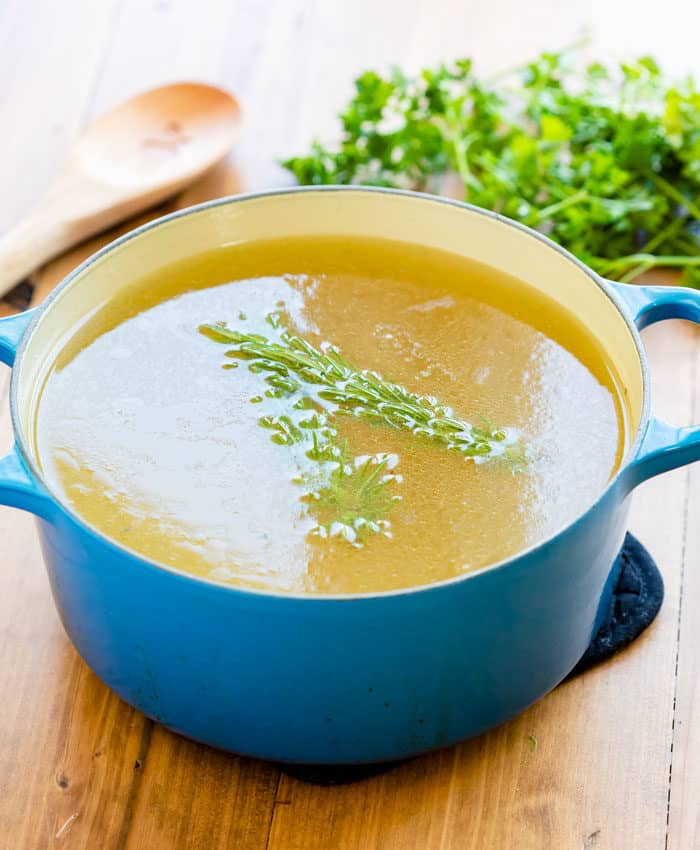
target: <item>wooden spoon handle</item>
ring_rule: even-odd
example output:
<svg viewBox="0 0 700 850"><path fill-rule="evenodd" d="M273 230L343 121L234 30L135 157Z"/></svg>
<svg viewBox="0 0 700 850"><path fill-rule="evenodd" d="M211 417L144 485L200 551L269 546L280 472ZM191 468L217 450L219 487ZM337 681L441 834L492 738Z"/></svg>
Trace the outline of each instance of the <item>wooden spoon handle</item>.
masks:
<svg viewBox="0 0 700 850"><path fill-rule="evenodd" d="M60 253L75 243L75 234L61 221L37 208L37 210L3 235L0 239L0 298L46 261Z"/></svg>

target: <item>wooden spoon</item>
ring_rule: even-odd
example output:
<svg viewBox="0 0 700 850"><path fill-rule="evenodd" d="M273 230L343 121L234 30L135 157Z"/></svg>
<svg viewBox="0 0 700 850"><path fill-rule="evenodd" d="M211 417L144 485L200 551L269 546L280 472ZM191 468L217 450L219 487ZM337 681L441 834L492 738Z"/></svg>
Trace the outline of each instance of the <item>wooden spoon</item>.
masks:
<svg viewBox="0 0 700 850"><path fill-rule="evenodd" d="M224 157L235 143L240 123L240 109L235 97L222 90L205 84L179 83L157 88L130 99L99 118L74 145L53 184L29 215L0 239L0 296L49 259L88 237L173 195Z"/></svg>

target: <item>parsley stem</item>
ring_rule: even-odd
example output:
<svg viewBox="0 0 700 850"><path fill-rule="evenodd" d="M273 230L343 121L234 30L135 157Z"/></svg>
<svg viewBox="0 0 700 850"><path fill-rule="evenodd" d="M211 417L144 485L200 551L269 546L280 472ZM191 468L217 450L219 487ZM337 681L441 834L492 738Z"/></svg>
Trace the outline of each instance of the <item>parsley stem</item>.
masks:
<svg viewBox="0 0 700 850"><path fill-rule="evenodd" d="M442 122L441 127L443 133L447 138L452 147L455 165L460 178L464 186L465 193L468 193L469 188L481 191L483 186L470 169L467 156L469 148L474 138L470 136L460 136L459 128L453 129L449 124Z"/></svg>
<svg viewBox="0 0 700 850"><path fill-rule="evenodd" d="M651 179L660 191L662 191L668 197L676 202L682 207L700 223L700 208L682 193L661 176L654 174Z"/></svg>
<svg viewBox="0 0 700 850"><path fill-rule="evenodd" d="M539 209L533 220L532 224L538 224L562 210L579 203L589 198L588 192L583 189L570 195L560 201Z"/></svg>
<svg viewBox="0 0 700 850"><path fill-rule="evenodd" d="M680 237L673 241L676 247L686 252L688 255L693 256L700 254L700 242L689 236L687 237Z"/></svg>
<svg viewBox="0 0 700 850"><path fill-rule="evenodd" d="M662 266L674 267L695 266L700 266L700 256L674 255L657 255L646 253L637 253L610 260L606 258L598 258L594 260L598 273L604 276L617 269L625 269L629 266L643 264L650 268Z"/></svg>
<svg viewBox="0 0 700 850"><path fill-rule="evenodd" d="M633 267L623 275L618 278L619 282L624 283L632 281L639 276L650 269L652 266L647 261L646 263L642 263Z"/></svg>
<svg viewBox="0 0 700 850"><path fill-rule="evenodd" d="M672 220L669 225L661 230L643 246L643 252L651 254L658 247L665 242L668 238L676 233L685 223L687 215L681 215Z"/></svg>

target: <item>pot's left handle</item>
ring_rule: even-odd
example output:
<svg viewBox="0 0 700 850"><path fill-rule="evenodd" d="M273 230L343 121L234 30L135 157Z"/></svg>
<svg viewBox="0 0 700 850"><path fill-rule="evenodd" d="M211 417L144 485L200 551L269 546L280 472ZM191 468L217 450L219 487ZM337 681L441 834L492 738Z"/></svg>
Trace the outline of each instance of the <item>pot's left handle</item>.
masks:
<svg viewBox="0 0 700 850"><path fill-rule="evenodd" d="M631 486L635 486L648 478L681 466L700 460L700 426L678 427L670 424L652 415L637 454L628 468ZM666 319L685 319L700 325L700 292L686 287L654 286L644 286L606 281L621 299L639 329Z"/></svg>
<svg viewBox="0 0 700 850"><path fill-rule="evenodd" d="M0 459L0 504L28 511L50 520L56 508L54 500L26 467L16 442L9 453ZM34 313L34 309L19 314L0 319L0 361L12 367L17 349Z"/></svg>

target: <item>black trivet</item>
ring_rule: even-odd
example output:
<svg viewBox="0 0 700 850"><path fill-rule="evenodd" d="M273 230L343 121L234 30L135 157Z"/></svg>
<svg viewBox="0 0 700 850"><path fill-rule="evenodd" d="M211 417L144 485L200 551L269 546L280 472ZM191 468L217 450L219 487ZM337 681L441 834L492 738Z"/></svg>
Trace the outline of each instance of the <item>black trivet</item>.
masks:
<svg viewBox="0 0 700 850"><path fill-rule="evenodd" d="M618 578L605 620L583 656L567 678L572 678L584 672L593 666L606 660L627 646L646 629L656 616L662 603L664 591L663 579L655 563L648 552L634 536L628 533L619 557L621 561ZM366 765L328 766L322 765L279 765L283 772L297 779L313 784L326 786L341 785L363 780L391 769L403 762L391 762Z"/></svg>

